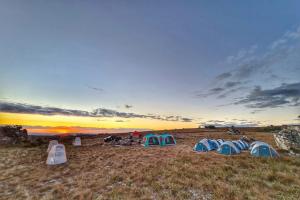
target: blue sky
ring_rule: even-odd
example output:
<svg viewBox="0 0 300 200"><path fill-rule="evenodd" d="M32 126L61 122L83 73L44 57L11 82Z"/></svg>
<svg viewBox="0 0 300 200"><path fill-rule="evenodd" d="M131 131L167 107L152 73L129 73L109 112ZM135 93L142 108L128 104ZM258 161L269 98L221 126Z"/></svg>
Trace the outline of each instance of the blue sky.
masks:
<svg viewBox="0 0 300 200"><path fill-rule="evenodd" d="M300 113L298 89L300 69L300 1L139 1L4 1L0 2L0 91L3 112L12 112L4 106L10 102L25 104L91 111L98 108L105 108L123 112L169 116L176 115L193 119L192 123L195 127L200 123L216 120L231 123L236 119L245 120L250 123L275 124L298 122L297 117ZM132 105L126 109L125 104Z"/></svg>

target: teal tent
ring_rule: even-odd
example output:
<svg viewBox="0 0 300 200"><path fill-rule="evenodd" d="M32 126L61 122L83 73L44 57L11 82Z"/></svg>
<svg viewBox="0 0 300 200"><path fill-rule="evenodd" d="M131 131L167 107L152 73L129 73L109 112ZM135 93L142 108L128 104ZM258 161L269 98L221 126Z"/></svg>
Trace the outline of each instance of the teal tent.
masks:
<svg viewBox="0 0 300 200"><path fill-rule="evenodd" d="M160 145L159 136L158 136L154 134L148 134L144 136L143 139L142 143L144 144L141 144L145 147L154 146L158 146Z"/></svg>
<svg viewBox="0 0 300 200"><path fill-rule="evenodd" d="M171 135L167 133L163 134L159 136L160 144L162 146L176 145L176 141L174 137Z"/></svg>
<svg viewBox="0 0 300 200"><path fill-rule="evenodd" d="M276 151L275 149L274 149L269 145L265 143L259 143L255 144L252 148L251 152L250 152L252 156L259 157L279 157L279 155Z"/></svg>
<svg viewBox="0 0 300 200"><path fill-rule="evenodd" d="M240 151L233 142L229 141L227 141L223 143L222 144L217 151L218 153L226 155L231 155L240 153Z"/></svg>

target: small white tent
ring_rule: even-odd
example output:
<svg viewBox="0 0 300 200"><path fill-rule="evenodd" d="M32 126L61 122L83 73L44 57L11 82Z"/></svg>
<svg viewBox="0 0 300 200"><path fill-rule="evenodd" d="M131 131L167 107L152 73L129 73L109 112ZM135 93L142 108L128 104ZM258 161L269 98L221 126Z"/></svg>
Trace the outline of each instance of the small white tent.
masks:
<svg viewBox="0 0 300 200"><path fill-rule="evenodd" d="M73 142L73 146L81 146L81 138L79 137L75 137L74 141Z"/></svg>
<svg viewBox="0 0 300 200"><path fill-rule="evenodd" d="M49 153L48 152L48 157L46 163L48 165L54 165L61 164L67 162L65 147L63 144L59 144L52 146L52 147Z"/></svg>
<svg viewBox="0 0 300 200"><path fill-rule="evenodd" d="M52 147L53 146L58 144L58 141L56 140L51 140L49 143L47 151L47 153L49 153Z"/></svg>

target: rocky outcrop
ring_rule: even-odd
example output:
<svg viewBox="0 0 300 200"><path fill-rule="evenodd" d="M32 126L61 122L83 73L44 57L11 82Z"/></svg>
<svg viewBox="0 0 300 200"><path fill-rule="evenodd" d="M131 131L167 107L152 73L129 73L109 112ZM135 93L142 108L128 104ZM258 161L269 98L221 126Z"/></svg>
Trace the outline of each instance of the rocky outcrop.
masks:
<svg viewBox="0 0 300 200"><path fill-rule="evenodd" d="M4 126L0 127L0 144L15 144L20 143L26 141L28 137L27 130L22 128L22 126L15 125L13 126Z"/></svg>
<svg viewBox="0 0 300 200"><path fill-rule="evenodd" d="M300 126L295 125L293 126L287 126L282 130L274 135L274 138L277 145L280 149L288 150L288 151L300 153Z"/></svg>

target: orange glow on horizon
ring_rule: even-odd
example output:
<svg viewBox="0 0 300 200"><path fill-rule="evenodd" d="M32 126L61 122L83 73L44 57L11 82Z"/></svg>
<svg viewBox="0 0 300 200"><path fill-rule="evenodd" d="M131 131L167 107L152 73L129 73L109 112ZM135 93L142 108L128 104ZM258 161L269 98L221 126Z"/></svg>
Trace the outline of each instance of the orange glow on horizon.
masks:
<svg viewBox="0 0 300 200"><path fill-rule="evenodd" d="M25 126L33 126L27 128L30 132L35 133L94 133L102 129L107 129L108 132L112 129L116 129L121 131L123 129L144 129L161 130L165 129L186 128L194 128L197 126L193 123L189 122L177 122L167 121L148 119L137 118L123 119L122 118L123 122L119 122L120 118L105 118L85 117L65 116L57 115L49 116L36 114L2 113L0 111L0 124L5 125L12 125L17 124Z"/></svg>

